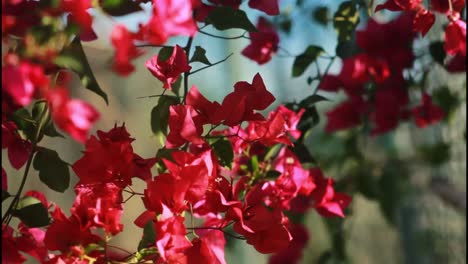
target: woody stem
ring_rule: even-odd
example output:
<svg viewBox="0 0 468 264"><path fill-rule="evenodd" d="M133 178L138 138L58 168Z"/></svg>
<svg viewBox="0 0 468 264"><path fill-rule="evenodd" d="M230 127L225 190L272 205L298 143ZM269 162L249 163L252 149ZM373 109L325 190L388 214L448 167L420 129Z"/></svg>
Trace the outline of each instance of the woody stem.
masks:
<svg viewBox="0 0 468 264"><path fill-rule="evenodd" d="M188 79L190 72L184 72L184 92L183 103L185 104L186 99L188 92ZM190 59L189 57L191 48L193 41L193 37L189 37L189 38L185 47L184 48L187 57L187 61L191 60Z"/></svg>

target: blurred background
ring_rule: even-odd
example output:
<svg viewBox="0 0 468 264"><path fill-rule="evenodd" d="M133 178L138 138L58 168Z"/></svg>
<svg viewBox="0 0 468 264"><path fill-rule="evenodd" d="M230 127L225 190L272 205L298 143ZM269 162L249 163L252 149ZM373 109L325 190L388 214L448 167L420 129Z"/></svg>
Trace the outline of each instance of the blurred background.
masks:
<svg viewBox="0 0 468 264"><path fill-rule="evenodd" d="M310 239L304 252L303 263L466 263L466 78L464 74L449 76L442 67L434 67L429 73L427 83L429 90L444 87L456 102L449 118L442 123L423 129L417 129L411 124L402 123L396 131L377 137L373 137L345 132L325 134L323 129L326 122L324 113L340 101L341 95L324 94L330 101L318 103L320 122L307 137L307 146L327 176L339 181L351 175L358 183L348 215L344 220L326 220L311 210L305 221L310 233ZM313 21L313 10L319 6L327 6L331 15L342 1L304 1L300 10L294 9L296 1L282 0L281 7L292 16L290 33L281 32L280 45L283 49L268 64L260 66L239 54L250 41L245 39L227 40L213 38L200 34L195 37L194 46L199 45L207 50L207 58L214 63L234 53L227 61L191 76L188 85L195 85L210 100L221 101L237 81L250 81L258 71L264 79L267 89L275 95L276 101L265 113L282 103L301 100L314 92L315 84L309 85L306 80L316 70L311 67L300 78L291 78L293 55L301 54L310 43L321 46L331 55L335 55L336 35L332 25L324 26ZM126 24L131 29L136 29L137 23L148 20L149 10L113 20L97 13L93 27L99 37L98 41L82 43L100 86L109 96L109 106L98 96L82 88L77 78L73 80L72 96L84 99L94 105L102 114L92 133L98 130L108 131L116 123L125 125L134 139L133 146L136 153L145 158L153 157L160 147L150 128L150 114L158 98L139 98L162 93L162 84L144 67L144 62L158 52L159 48L145 48L146 54L135 61L136 71L126 79L110 71L113 50L109 36L113 25L118 22ZM132 223L144 209L140 198L134 197L126 203L123 219L124 231L110 242L130 251L135 251L143 231ZM262 255L242 241L228 240L226 248L227 263L266 263L269 255ZM48 138L42 144L57 150L61 158L70 164L80 158L84 147L71 139ZM72 187L63 194L46 189L39 180L36 171L32 171L25 190L44 190L47 197L69 212L74 196ZM9 188L15 190L19 187L20 173L7 166L6 155L2 155L2 163L9 176ZM426 38L436 40L441 39L443 32L440 24L434 26ZM207 27L204 31L223 36L239 36L243 30L222 32ZM387 20L396 14L382 12L374 16L381 20ZM255 24L260 13L249 9L248 16ZM185 45L186 38L173 38L168 44ZM135 190L142 191L146 184L134 179ZM365 160L353 160L353 150L361 152ZM329 72L340 71L340 60L336 60ZM334 257L337 250L343 250L347 260ZM328 61L319 59L319 64L323 71ZM77 182L76 176L72 173L71 187ZM203 65L195 62L192 66L195 70ZM361 26L366 22L365 13L361 19Z"/></svg>

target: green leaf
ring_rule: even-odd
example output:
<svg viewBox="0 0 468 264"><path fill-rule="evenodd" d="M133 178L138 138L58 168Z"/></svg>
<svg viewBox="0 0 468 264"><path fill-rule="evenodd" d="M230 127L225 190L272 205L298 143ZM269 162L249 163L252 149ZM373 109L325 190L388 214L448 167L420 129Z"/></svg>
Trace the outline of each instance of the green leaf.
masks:
<svg viewBox="0 0 468 264"><path fill-rule="evenodd" d="M351 35L354 35L355 29L358 24L360 20L358 11L354 2L355 1L346 1L341 3L338 9L335 13L333 19L333 25L337 32L338 36L338 42L346 41L351 39Z"/></svg>
<svg viewBox="0 0 468 264"><path fill-rule="evenodd" d="M37 199L33 197L29 196L25 196L19 200L17 207L13 210L13 215L21 219L22 222L29 227L41 227L49 225L50 222L48 212L42 203Z"/></svg>
<svg viewBox="0 0 468 264"><path fill-rule="evenodd" d="M335 50L337 56L341 58L342 59L348 58L352 56L353 56L359 52L359 50L354 40L354 36L353 36L350 41L343 41L338 43Z"/></svg>
<svg viewBox="0 0 468 264"><path fill-rule="evenodd" d="M156 234L152 219L145 224L143 231L143 236L139 243L138 247L138 251L139 251L152 245L155 244Z"/></svg>
<svg viewBox="0 0 468 264"><path fill-rule="evenodd" d="M291 32L292 24L292 20L290 19L286 19L282 21L279 24L279 29L288 34Z"/></svg>
<svg viewBox="0 0 468 264"><path fill-rule="evenodd" d="M293 65L292 72L292 76L295 77L302 75L309 65L315 61L321 53L325 52L324 51L321 47L312 45L311 45L307 47L307 48L304 52L295 58Z"/></svg>
<svg viewBox="0 0 468 264"><path fill-rule="evenodd" d="M195 51L191 59L190 58L190 62L200 62L207 65L212 65L209 61L206 56L206 50L203 48L199 46L196 46L195 49Z"/></svg>
<svg viewBox="0 0 468 264"><path fill-rule="evenodd" d="M328 24L329 16L329 12L328 7L324 6L320 6L318 7L317 7L313 10L312 15L313 20L317 22L319 24L325 26Z"/></svg>
<svg viewBox="0 0 468 264"><path fill-rule="evenodd" d="M163 173L166 169L163 159L167 159L168 160L173 161L172 154L173 151L175 151L175 149L167 149L164 147L159 149L156 155L157 161L157 168L159 173Z"/></svg>
<svg viewBox="0 0 468 264"><path fill-rule="evenodd" d="M69 69L73 71L79 75L81 82L85 88L93 92L102 97L108 105L108 98L106 93L102 90L97 81L90 66L80 41L78 37L75 37L73 41L62 52L55 61L58 66ZM81 65L81 67L78 66Z"/></svg>
<svg viewBox="0 0 468 264"><path fill-rule="evenodd" d="M26 108L20 108L11 115L11 117L12 121L16 124L21 133L20 134L24 135L25 138L29 140L34 140L35 134L36 121L34 120Z"/></svg>
<svg viewBox="0 0 468 264"><path fill-rule="evenodd" d="M163 61L167 61L171 56L173 52L174 47L172 46L170 47L165 47L161 48L158 54L158 60Z"/></svg>
<svg viewBox="0 0 468 264"><path fill-rule="evenodd" d="M151 129L154 134L162 139L161 145L165 144L164 143L163 137L167 136L168 123L169 117L169 107L179 103L178 97L174 96L163 95L159 99L158 104L152 109L151 114Z"/></svg>
<svg viewBox="0 0 468 264"><path fill-rule="evenodd" d="M42 138L45 133L46 128L50 133L51 129L51 125L54 128L48 104L46 101L36 101L33 107L32 112L32 117L36 122L37 125L39 125L40 132L39 137L37 140L39 142ZM54 131L57 133L59 132Z"/></svg>
<svg viewBox="0 0 468 264"><path fill-rule="evenodd" d="M171 85L172 89L172 91L175 95L179 96L180 93L180 89L183 78L183 77L182 73L177 80Z"/></svg>
<svg viewBox="0 0 468 264"><path fill-rule="evenodd" d="M55 34L55 30L53 25L35 25L29 29L29 31L34 37L37 44L41 45L45 45Z"/></svg>
<svg viewBox="0 0 468 264"><path fill-rule="evenodd" d="M392 224L396 224L397 211L409 189L409 174L407 168L404 163L397 160L390 160L384 167L381 175L378 181L379 191L379 204L380 208L388 223Z"/></svg>
<svg viewBox="0 0 468 264"><path fill-rule="evenodd" d="M224 166L231 168L234 156L233 150L230 141L225 138L222 138L218 140L212 145L212 147L221 165Z"/></svg>
<svg viewBox="0 0 468 264"><path fill-rule="evenodd" d="M43 129L44 136L45 135L46 135L50 137L58 137L65 138L62 134L57 131L55 126L53 122L49 122L51 123Z"/></svg>
<svg viewBox="0 0 468 264"><path fill-rule="evenodd" d="M438 105L444 110L445 114L444 119L445 121L449 121L460 104L461 102L458 96L449 90L448 86L444 86L435 90L432 95L433 102Z"/></svg>
<svg viewBox="0 0 468 264"><path fill-rule="evenodd" d="M451 146L449 144L442 142L438 142L438 143L431 145L426 145L417 147L417 151L425 162L427 162L432 165L436 166L441 165L449 160L451 155L450 150Z"/></svg>
<svg viewBox="0 0 468 264"><path fill-rule="evenodd" d="M142 9L139 4L139 3L134 1L128 0L105 0L101 1L102 9L107 13L112 16L121 16L130 14L135 12L142 11Z"/></svg>
<svg viewBox="0 0 468 264"><path fill-rule="evenodd" d="M266 180L275 180L282 174L278 171L274 170L270 170L266 172L265 177Z"/></svg>
<svg viewBox="0 0 468 264"><path fill-rule="evenodd" d="M257 30L250 20L248 18L245 12L241 10L237 10L230 7L217 7L209 13L208 17L206 18L205 22L213 25L216 29L220 30L224 30L236 28L243 29L250 32Z"/></svg>
<svg viewBox="0 0 468 264"><path fill-rule="evenodd" d="M446 56L446 53L444 47L444 42L442 41L435 41L430 43L429 50L431 55L434 60L435 61L441 65L444 65L444 61Z"/></svg>
<svg viewBox="0 0 468 264"><path fill-rule="evenodd" d="M2 190L2 202L9 198L10 197L11 197L13 196L9 194L6 190Z"/></svg>
<svg viewBox="0 0 468 264"><path fill-rule="evenodd" d="M61 160L56 151L44 148L40 148L34 158L33 165L34 168L39 171L39 176L40 180L50 188L55 191L63 193L69 186L70 180L70 176L69 171L68 164Z"/></svg>
<svg viewBox="0 0 468 264"><path fill-rule="evenodd" d="M300 104L301 105L305 107L309 107L312 106L321 101L328 101L330 100L325 97L317 94L312 94L301 101Z"/></svg>

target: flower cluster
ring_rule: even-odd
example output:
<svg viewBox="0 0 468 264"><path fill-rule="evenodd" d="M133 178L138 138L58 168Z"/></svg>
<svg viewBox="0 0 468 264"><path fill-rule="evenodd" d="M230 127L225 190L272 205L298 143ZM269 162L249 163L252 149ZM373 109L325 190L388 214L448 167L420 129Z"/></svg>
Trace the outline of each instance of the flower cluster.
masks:
<svg viewBox="0 0 468 264"><path fill-rule="evenodd" d="M376 135L388 132L396 128L401 120L408 120L412 113L417 127L423 127L439 121L443 118L443 112L441 108L431 103L430 97L426 92L423 96L423 105L410 108L408 85L404 76L404 70L412 66L414 57L411 45L415 36L412 29L412 16L404 14L384 25L371 18L364 29L356 32L356 42L362 52L354 56L344 59L340 75L326 75L321 81L319 88L324 91L335 92L343 89L348 99L327 113L328 121L325 129L330 132L350 128L369 121L372 125L370 135ZM398 42L391 41L398 38Z"/></svg>

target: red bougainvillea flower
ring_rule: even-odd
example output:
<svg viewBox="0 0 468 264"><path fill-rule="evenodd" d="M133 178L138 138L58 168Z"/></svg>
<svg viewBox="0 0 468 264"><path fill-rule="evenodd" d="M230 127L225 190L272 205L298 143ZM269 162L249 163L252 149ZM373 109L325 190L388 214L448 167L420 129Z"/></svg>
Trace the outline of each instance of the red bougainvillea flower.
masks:
<svg viewBox="0 0 468 264"><path fill-rule="evenodd" d="M171 57L165 61L159 59L157 55L153 56L153 57L146 61L146 66L150 72L164 84L163 88L167 89L172 90L171 84L177 81L181 73L190 71L192 67L188 65L186 53L180 46L176 45L173 50Z"/></svg>
<svg viewBox="0 0 468 264"><path fill-rule="evenodd" d="M20 169L27 161L30 154L32 150L32 146L30 142L22 139L18 133L16 124L10 121L2 123L2 149L7 148L8 150L8 158L12 166L16 169Z"/></svg>
<svg viewBox="0 0 468 264"><path fill-rule="evenodd" d="M92 105L77 99L70 99L68 95L68 90L64 88L57 88L48 92L47 97L51 107L52 118L58 126L60 128L68 133L76 140L80 142L85 142L89 131L94 123L99 119L99 114Z"/></svg>
<svg viewBox="0 0 468 264"><path fill-rule="evenodd" d="M375 10L376 12L385 9L392 11L398 11L411 10L417 8L422 2L422 0L388 0L383 4L377 5L376 9Z"/></svg>
<svg viewBox="0 0 468 264"><path fill-rule="evenodd" d="M51 225L48 228L45 235L44 242L46 246L49 250L58 250L64 252L69 252L75 244L85 246L91 243L96 243L102 240L100 237L92 233L88 226L83 225L78 215L72 214L68 219L58 206L57 206L51 214L53 221Z"/></svg>
<svg viewBox="0 0 468 264"><path fill-rule="evenodd" d="M190 142L197 145L203 144L205 142L201 136L203 129L202 124L202 120L201 116L197 113L193 107L189 105L172 105L169 109L169 127L170 131L167 137L166 144L166 148L176 148L181 146L187 142Z"/></svg>
<svg viewBox="0 0 468 264"><path fill-rule="evenodd" d="M446 67L447 71L453 73L459 73L466 72L466 56L462 56L461 54L457 54L447 62Z"/></svg>
<svg viewBox="0 0 468 264"><path fill-rule="evenodd" d="M133 42L136 37L136 35L128 31L128 29L123 25L118 25L114 26L111 36L111 42L115 49L115 54L113 60L113 70L122 76L126 76L134 71L135 67L130 63L131 60L141 55L143 52L137 49Z"/></svg>
<svg viewBox="0 0 468 264"><path fill-rule="evenodd" d="M310 170L310 172L314 179L314 181L317 185L317 187L311 194L311 195L315 202L314 208L316 209L319 214L325 217L331 217L338 216L344 218L344 214L343 210L347 207L351 201L351 197L343 193L336 193L333 187L334 181L330 178L326 179L319 168L315 168Z"/></svg>
<svg viewBox="0 0 468 264"><path fill-rule="evenodd" d="M91 0L62 0L60 4L60 8L64 11L70 13L68 20L73 22L79 25L80 29L83 34L84 38L81 38L81 33L80 36L81 40L89 41L97 39L97 37L92 29L92 18L90 14L86 10L92 7Z"/></svg>
<svg viewBox="0 0 468 264"><path fill-rule="evenodd" d="M2 258L2 263L15 264L20 264L25 262L26 261L26 257L25 257L21 254L19 252L17 244L17 239L13 236L14 232L14 230L12 227L3 225L2 223L2 253L3 251Z"/></svg>
<svg viewBox="0 0 468 264"><path fill-rule="evenodd" d="M461 12L465 5L465 0L431 0L430 3L431 10L432 10L445 14L450 15L450 12L458 12L457 13ZM452 11L450 9L450 3L452 6ZM451 3L448 2L450 1Z"/></svg>
<svg viewBox="0 0 468 264"><path fill-rule="evenodd" d="M221 105L217 102L210 102L201 94L196 86L192 86L186 98L186 104L192 106L200 115L203 119L202 124L211 124L216 125L220 124L221 120L218 120L219 115L218 113L220 110Z"/></svg>
<svg viewBox="0 0 468 264"><path fill-rule="evenodd" d="M265 110L276 98L268 91L266 89L265 85L261 77L258 73L253 78L252 85L244 81L238 82L234 85L234 91L226 96L223 101L219 113L219 120L224 120L224 124L228 126L235 126L243 121L264 120L264 118L261 114L253 112L256 110Z"/></svg>
<svg viewBox="0 0 468 264"><path fill-rule="evenodd" d="M370 133L372 135L377 135L385 133L397 127L401 118L402 120L405 113L406 115L407 109L406 107L409 101L408 96L408 91L400 86L395 87L381 87L376 91L374 101L374 107L373 112L369 114L371 120L373 124L373 127Z"/></svg>
<svg viewBox="0 0 468 264"><path fill-rule="evenodd" d="M17 238L16 243L17 243L17 247L20 251L24 252L38 260L40 262L44 260L48 257L48 251L44 243L45 231L40 228L29 228L21 222L18 227L19 227L19 231L21 235Z"/></svg>
<svg viewBox="0 0 468 264"><path fill-rule="evenodd" d="M422 0L389 0L383 4L376 6L376 12L380 10L385 9L392 11L409 11L413 16L413 28L412 26L414 32L421 32L422 36L426 34L435 22L435 15L430 11L425 8L422 4Z"/></svg>
<svg viewBox="0 0 468 264"><path fill-rule="evenodd" d="M271 58L273 54L275 54L278 49L279 38L278 34L275 29L264 17L260 17L257 26L257 32L249 32L251 43L242 51L242 55L243 55L255 61L259 64L264 64L268 62Z"/></svg>
<svg viewBox="0 0 468 264"><path fill-rule="evenodd" d="M415 35L412 29L413 17L411 14L403 14L388 23L380 23L370 18L366 27L362 30L356 31L356 44L369 56L375 58L380 58L385 60L392 72L401 72L402 69L410 67L414 59L411 48L411 44L415 36ZM398 42L392 41L398 38Z"/></svg>
<svg viewBox="0 0 468 264"><path fill-rule="evenodd" d="M36 88L40 88L44 89L49 85L49 80L45 74L42 67L28 62L21 62L17 65L11 65L9 64L2 67L2 95L8 98L2 98L2 102L6 100L11 101L14 105L21 106L25 106L30 103L36 91Z"/></svg>
<svg viewBox="0 0 468 264"><path fill-rule="evenodd" d="M33 10L39 10L40 3L37 1L2 1L2 38L9 34L21 37L24 37L25 33L33 26L40 24L42 17L40 12L30 12Z"/></svg>
<svg viewBox="0 0 468 264"><path fill-rule="evenodd" d="M192 246L192 245L186 236L186 229L184 223L184 217L180 216L174 216L170 210L166 207L165 207L161 216L160 220L155 223L154 225L156 233L156 244L158 251L160 255L163 260L167 260L171 258L178 257L177 255L184 252L184 251ZM171 263L180 263L178 262L168 262Z"/></svg>
<svg viewBox="0 0 468 264"><path fill-rule="evenodd" d="M420 32L422 36L425 36L428 31L430 30L433 25L435 21L435 15L431 12L423 8L421 8L418 12L417 11L413 20L413 30L417 32Z"/></svg>
<svg viewBox="0 0 468 264"><path fill-rule="evenodd" d="M188 0L153 0L152 17L146 25L140 25L140 31L139 33L142 39L147 41L152 44L157 45L163 44L172 36L182 35L187 36L193 36L197 31L196 24L192 16L192 1Z"/></svg>
<svg viewBox="0 0 468 264"><path fill-rule="evenodd" d="M433 104L430 95L426 93L423 93L422 98L422 105L416 107L412 109L412 113L414 118L414 121L417 127L422 128L426 127L430 125L438 122L443 119L444 113L442 109L438 106Z"/></svg>
<svg viewBox="0 0 468 264"><path fill-rule="evenodd" d="M88 220L87 225L98 227L103 227L107 233L114 235L122 231L123 226L120 222L120 218L123 211L122 204L122 189L114 184L112 183L102 183L104 184L84 185L79 185L75 186L76 197L73 206L71 210L72 214L79 215Z"/></svg>
<svg viewBox="0 0 468 264"><path fill-rule="evenodd" d="M352 97L344 102L340 104L336 107L330 111L326 113L327 117L327 123L325 129L328 132L333 132L338 130L347 129L356 126L360 124L364 113L366 109L366 104L361 97Z"/></svg>
<svg viewBox="0 0 468 264"><path fill-rule="evenodd" d="M259 10L264 12L269 15L274 16L279 14L279 11L278 0L249 0L248 4L251 8Z"/></svg>
<svg viewBox="0 0 468 264"><path fill-rule="evenodd" d="M196 231L196 234L200 237L193 240L192 241L193 246L186 251L187 258L193 263L203 263L222 264L226 264L224 253L224 248L226 243L225 238L223 232L218 230L201 229Z"/></svg>
<svg viewBox="0 0 468 264"><path fill-rule="evenodd" d="M211 149L199 155L195 155L187 152L177 151L172 153L172 158L174 162L164 159L164 163L168 169L170 173L161 174L153 179L147 181L147 187L144 192L143 202L148 210L158 213L162 213L163 205L170 209L173 213L179 214L188 208L188 204L195 204L203 199L208 189L209 183L214 184L214 180L216 176L215 164L213 163Z"/></svg>
<svg viewBox="0 0 468 264"><path fill-rule="evenodd" d="M466 22L461 20L457 20L449 23L445 30L445 48L446 52L450 55L454 55L459 54L466 57Z"/></svg>
<svg viewBox="0 0 468 264"><path fill-rule="evenodd" d="M131 178L136 177L146 180L151 176L150 170L157 160L153 158L144 160L145 165L141 167L141 158L134 153L131 142L135 139L131 138L124 125L120 127L116 126L108 132L97 131L98 138L91 136L86 143L86 148L83 157L74 163L72 167L75 172L80 179L80 184L113 183L122 188L132 183Z"/></svg>
<svg viewBox="0 0 468 264"><path fill-rule="evenodd" d="M303 251L306 246L309 239L308 231L304 225L300 224L296 224L290 223L288 228L292 236L292 240L287 248L274 254L270 256L268 263L271 264L297 263L301 260L303 255Z"/></svg>

